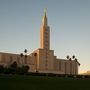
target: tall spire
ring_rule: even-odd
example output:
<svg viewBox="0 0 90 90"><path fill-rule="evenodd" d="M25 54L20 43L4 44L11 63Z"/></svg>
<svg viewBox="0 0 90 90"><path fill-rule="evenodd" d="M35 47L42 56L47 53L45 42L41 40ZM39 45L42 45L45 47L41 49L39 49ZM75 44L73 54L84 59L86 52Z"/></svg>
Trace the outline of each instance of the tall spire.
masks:
<svg viewBox="0 0 90 90"><path fill-rule="evenodd" d="M50 48L50 29L48 25L47 17L46 13L46 9L45 8L43 19L41 29L41 31L40 34L41 32L40 37L40 47L44 49L49 50Z"/></svg>
<svg viewBox="0 0 90 90"><path fill-rule="evenodd" d="M47 26L48 24L47 19L46 8L44 11L43 22L43 26Z"/></svg>

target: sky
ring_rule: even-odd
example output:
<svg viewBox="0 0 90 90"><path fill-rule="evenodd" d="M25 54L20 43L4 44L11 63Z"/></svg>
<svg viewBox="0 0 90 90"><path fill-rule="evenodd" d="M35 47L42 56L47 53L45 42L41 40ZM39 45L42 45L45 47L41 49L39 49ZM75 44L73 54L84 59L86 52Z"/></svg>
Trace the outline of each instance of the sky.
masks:
<svg viewBox="0 0 90 90"><path fill-rule="evenodd" d="M68 54L71 58L74 54L82 66L79 67L79 73L85 72L89 70L90 70L90 0L0 0L0 52L14 53L18 53L18 54L24 51L24 49L27 49L29 54L35 50L40 47L40 30L42 22L42 18L44 13L44 9L47 8L48 25L50 26L50 40L51 45L50 46L51 50L54 50L54 52L57 57L57 58L61 58L65 59Z"/></svg>

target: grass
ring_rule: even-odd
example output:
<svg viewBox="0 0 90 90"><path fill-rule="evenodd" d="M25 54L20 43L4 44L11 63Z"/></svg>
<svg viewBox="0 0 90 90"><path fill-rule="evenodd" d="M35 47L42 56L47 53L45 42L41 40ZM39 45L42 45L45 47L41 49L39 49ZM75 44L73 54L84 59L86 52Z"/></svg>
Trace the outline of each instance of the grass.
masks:
<svg viewBox="0 0 90 90"><path fill-rule="evenodd" d="M77 78L66 78L56 77L40 76L32 76L16 75L0 75L0 90L90 90L90 78L85 79L84 77L83 79Z"/></svg>

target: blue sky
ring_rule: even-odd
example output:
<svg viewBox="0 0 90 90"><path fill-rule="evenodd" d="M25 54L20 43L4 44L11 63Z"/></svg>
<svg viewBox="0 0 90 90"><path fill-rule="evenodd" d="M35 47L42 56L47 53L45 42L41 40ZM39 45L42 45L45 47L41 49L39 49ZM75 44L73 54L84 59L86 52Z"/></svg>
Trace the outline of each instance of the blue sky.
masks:
<svg viewBox="0 0 90 90"><path fill-rule="evenodd" d="M24 48L28 49L28 53L30 53L34 50L40 47L40 42L39 44L40 38L40 28L41 26L44 9L47 8L47 11L48 23L51 29L51 49L55 50L55 55L59 58L66 58L67 55L71 55L69 56L75 55L78 59L78 60L81 64L80 69L79 67L79 72L84 72L88 70L90 70L90 0L0 0L0 52L19 53L23 52Z"/></svg>

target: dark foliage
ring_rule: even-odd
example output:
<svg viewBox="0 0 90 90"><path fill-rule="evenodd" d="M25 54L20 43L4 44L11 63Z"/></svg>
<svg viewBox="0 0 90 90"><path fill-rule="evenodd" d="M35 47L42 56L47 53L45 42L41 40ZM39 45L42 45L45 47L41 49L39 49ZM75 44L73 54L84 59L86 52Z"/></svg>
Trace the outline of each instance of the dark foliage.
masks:
<svg viewBox="0 0 90 90"><path fill-rule="evenodd" d="M27 74L29 69L29 66L25 65L24 67L24 65L20 67L17 66L17 62L13 62L9 67L5 67L1 65L0 66L0 73L7 74Z"/></svg>
<svg viewBox="0 0 90 90"><path fill-rule="evenodd" d="M12 68L17 68L17 62L16 61L14 62L9 66Z"/></svg>
<svg viewBox="0 0 90 90"><path fill-rule="evenodd" d="M3 65L0 65L0 73L3 73L4 69Z"/></svg>

